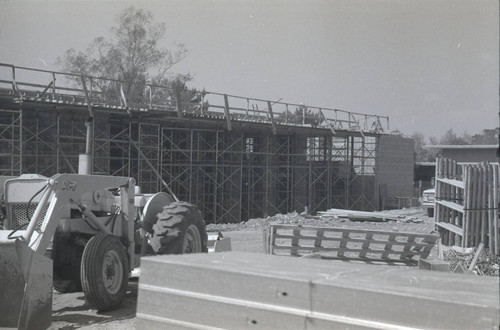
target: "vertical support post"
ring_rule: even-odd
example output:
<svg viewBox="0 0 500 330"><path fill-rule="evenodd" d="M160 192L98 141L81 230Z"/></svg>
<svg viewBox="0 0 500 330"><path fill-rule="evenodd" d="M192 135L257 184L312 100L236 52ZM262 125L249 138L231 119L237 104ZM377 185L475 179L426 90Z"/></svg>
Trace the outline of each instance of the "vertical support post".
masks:
<svg viewBox="0 0 500 330"><path fill-rule="evenodd" d="M148 93L149 99L149 108L151 111L152 107L152 87L153 86L149 85L149 89Z"/></svg>
<svg viewBox="0 0 500 330"><path fill-rule="evenodd" d="M493 167L493 201L492 208L494 208L493 216L494 232L495 233L494 238L494 252L496 256L500 255L499 224L499 209L500 204L499 195L499 178L500 180L499 171L499 166L495 164Z"/></svg>
<svg viewBox="0 0 500 330"><path fill-rule="evenodd" d="M218 182L219 160L219 134L223 134L218 130L217 129L216 134L215 159L215 167L214 188L213 207L213 211L214 223L219 223L217 217L218 189Z"/></svg>
<svg viewBox="0 0 500 330"><path fill-rule="evenodd" d="M61 151L60 142L60 115L58 112L56 115L56 173L60 173L59 165L60 161L60 149Z"/></svg>
<svg viewBox="0 0 500 330"><path fill-rule="evenodd" d="M23 133L24 129L23 124L23 114L22 107L19 111L19 127L20 125L19 134L19 158L20 156L19 165L19 174L23 173Z"/></svg>
<svg viewBox="0 0 500 330"><path fill-rule="evenodd" d="M35 161L35 169L38 173L39 169L38 163L39 155L39 148L40 144L39 129L40 125L39 120L39 114L37 114L35 121L35 137L36 145L35 150L36 154Z"/></svg>
<svg viewBox="0 0 500 330"><path fill-rule="evenodd" d="M240 148L241 152L239 153L240 157L240 169L239 190L239 219L240 223L243 219L242 218L242 212L243 206L242 208L243 198L243 160L245 156L245 143L244 134L242 130L241 133L241 141Z"/></svg>
<svg viewBox="0 0 500 330"><path fill-rule="evenodd" d="M361 207L362 205L362 210L365 210L366 190L365 192L365 176L366 178L365 171L365 165L366 157L365 159L366 153L365 155L366 147L366 142L365 137L362 133L361 142L362 153L361 158L362 156L361 163L361 175L362 187L361 191L362 197L361 195L362 200Z"/></svg>
<svg viewBox="0 0 500 330"><path fill-rule="evenodd" d="M469 243L469 239L468 235L470 226L470 215L471 199L470 195L471 189L471 182L470 167L465 165L464 170L463 178L464 182L464 192L463 197L464 201L463 203L464 207L463 224L463 234L461 244L462 247L467 247L468 243Z"/></svg>
<svg viewBox="0 0 500 330"><path fill-rule="evenodd" d="M129 264L129 271L133 270L134 268L138 266L139 262L135 260L135 251L134 228L134 218L136 213L134 205L134 198L135 180L131 178L126 186L125 186L121 195L121 206L123 213L127 219L128 248L127 249L131 259L131 261Z"/></svg>
<svg viewBox="0 0 500 330"><path fill-rule="evenodd" d="M486 164L488 188L487 191L487 210L488 208L487 216L488 236L489 240L488 242L488 246L491 252L495 253L495 249L494 238L496 234L494 230L494 221L493 223L494 214L493 216L495 206L493 202L493 164Z"/></svg>
<svg viewBox="0 0 500 330"><path fill-rule="evenodd" d="M183 116L183 108L181 94L181 89L177 87L175 90L176 100L177 112L178 118L182 118Z"/></svg>
<svg viewBox="0 0 500 330"><path fill-rule="evenodd" d="M205 92L201 92L200 95L201 95L200 98L200 110L203 115L205 113L204 104L204 100Z"/></svg>
<svg viewBox="0 0 500 330"><path fill-rule="evenodd" d="M480 164L480 169L482 184L482 190L480 193L482 197L480 206L481 210L480 212L481 216L481 229L480 233L481 237L481 243L488 246L488 242L487 235L488 235L487 228L488 222L487 217L488 199L487 195L488 193L487 188L488 184L487 177L487 168L485 162Z"/></svg>
<svg viewBox="0 0 500 330"><path fill-rule="evenodd" d="M268 216L269 215L268 211L269 199L269 159L270 147L269 134L266 133L266 155L265 176L265 203L264 212L265 212L264 216Z"/></svg>
<svg viewBox="0 0 500 330"><path fill-rule="evenodd" d="M192 195L193 187L193 154L194 144L193 146L194 140L194 136L193 129L189 129L190 135L190 147L189 172L189 190L188 194L189 198L188 202L194 203Z"/></svg>
<svg viewBox="0 0 500 330"><path fill-rule="evenodd" d="M304 127L305 123L306 107L302 105L302 124Z"/></svg>
<svg viewBox="0 0 500 330"><path fill-rule="evenodd" d="M56 81L56 75L54 71L52 74L53 79L52 80L52 98L54 101L55 97L56 91L56 85L55 87Z"/></svg>
<svg viewBox="0 0 500 330"><path fill-rule="evenodd" d="M229 106L228 97L225 93L224 96L224 111L227 123L227 125L228 131L232 131L232 125L230 115Z"/></svg>
<svg viewBox="0 0 500 330"><path fill-rule="evenodd" d="M269 114L272 126L273 134L276 135L277 135L277 130L276 123L275 123L273 114L271 102L269 101L267 101L268 109L268 114Z"/></svg>
<svg viewBox="0 0 500 330"><path fill-rule="evenodd" d="M120 96L121 102L123 107L128 108L128 106L125 93L123 89L123 85L124 84L120 83Z"/></svg>
<svg viewBox="0 0 500 330"><path fill-rule="evenodd" d="M15 66L13 66L11 67L12 71L11 70L12 74L12 81L11 83L12 87L12 91L13 93L17 91L16 78Z"/></svg>
<svg viewBox="0 0 500 330"><path fill-rule="evenodd" d="M80 161L79 174L91 174L92 172L93 145L94 133L94 116L92 107L91 103L91 99L87 88L85 79L83 75L80 76L87 103L87 107L89 112L89 116L85 123L86 129L86 144L85 155Z"/></svg>

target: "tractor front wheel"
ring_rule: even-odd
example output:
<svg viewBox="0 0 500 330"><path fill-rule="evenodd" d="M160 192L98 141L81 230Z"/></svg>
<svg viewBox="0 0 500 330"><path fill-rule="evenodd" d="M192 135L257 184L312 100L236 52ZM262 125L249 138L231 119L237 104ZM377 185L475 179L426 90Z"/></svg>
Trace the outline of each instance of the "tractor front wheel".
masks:
<svg viewBox="0 0 500 330"><path fill-rule="evenodd" d="M125 297L128 284L128 275L129 271L127 254L124 247L119 238L110 234L99 234L92 237L85 247L82 258L81 271L81 281L83 290L88 303L94 308L100 311L108 311L116 308L122 303Z"/></svg>
<svg viewBox="0 0 500 330"><path fill-rule="evenodd" d="M159 254L179 254L207 252L207 239L205 225L203 218L200 211L195 205L185 202L174 202L169 205L164 207L162 212L158 216L158 221L153 227L154 233L151 242L153 249Z"/></svg>

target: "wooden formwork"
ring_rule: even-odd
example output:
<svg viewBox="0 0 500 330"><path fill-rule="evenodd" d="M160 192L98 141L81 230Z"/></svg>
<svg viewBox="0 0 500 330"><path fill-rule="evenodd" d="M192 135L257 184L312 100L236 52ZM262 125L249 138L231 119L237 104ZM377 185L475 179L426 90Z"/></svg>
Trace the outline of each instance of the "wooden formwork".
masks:
<svg viewBox="0 0 500 330"><path fill-rule="evenodd" d="M499 205L500 201L499 184L500 180L499 173L499 164L485 162L474 164L459 164L451 159L440 158L436 159L436 189L435 212L435 225L439 228L443 244L448 245L455 245L463 247L478 247L481 242L496 255L500 255L499 234Z"/></svg>
<svg viewBox="0 0 500 330"><path fill-rule="evenodd" d="M341 228L310 227L283 225L270 225L266 243L266 251L271 254L281 255L304 256L316 253L323 259L334 259L348 261L361 261L371 263L391 263L411 265L416 265L419 258L425 259L433 248L439 236L435 234L410 233Z"/></svg>

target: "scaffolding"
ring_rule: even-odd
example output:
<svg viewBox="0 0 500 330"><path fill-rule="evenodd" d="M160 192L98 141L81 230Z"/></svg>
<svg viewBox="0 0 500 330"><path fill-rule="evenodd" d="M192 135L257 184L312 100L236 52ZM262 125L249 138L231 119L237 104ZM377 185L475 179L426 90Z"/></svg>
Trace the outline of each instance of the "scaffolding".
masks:
<svg viewBox="0 0 500 330"><path fill-rule="evenodd" d="M377 180L377 159L378 137L388 132L388 118L344 111L205 92L198 94L195 101L183 99L179 91L157 92L168 87L146 85L144 99L131 103L124 94L104 96L92 82L99 78L75 76L89 85L91 95L85 95L84 87L69 83L73 75L0 64L0 175L19 175L23 173L36 173L48 176L61 172L77 173L79 155L85 153L86 125L92 125L92 173L135 177L144 194L165 190L162 182L166 182L178 198L198 205L208 223L234 223L254 218L295 211L301 212L306 208L312 213L330 208L344 208L360 210L376 210L378 203ZM19 81L20 72L31 73ZM93 109L93 118L89 119L88 107ZM162 100L158 99L158 95L171 95Z"/></svg>

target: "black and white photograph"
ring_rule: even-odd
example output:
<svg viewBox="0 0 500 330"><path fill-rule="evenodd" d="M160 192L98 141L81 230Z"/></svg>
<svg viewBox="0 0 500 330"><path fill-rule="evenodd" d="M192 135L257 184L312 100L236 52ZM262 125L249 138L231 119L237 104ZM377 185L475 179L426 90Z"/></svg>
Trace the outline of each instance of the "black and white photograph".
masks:
<svg viewBox="0 0 500 330"><path fill-rule="evenodd" d="M0 329L49 330L188 329L450 329L498 329L500 325L500 2L496 0L0 0Z"/></svg>

